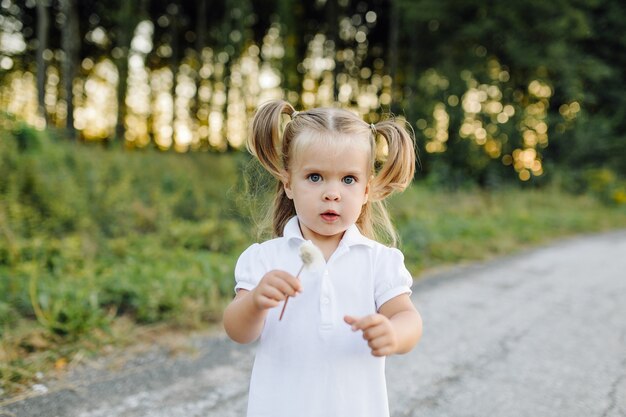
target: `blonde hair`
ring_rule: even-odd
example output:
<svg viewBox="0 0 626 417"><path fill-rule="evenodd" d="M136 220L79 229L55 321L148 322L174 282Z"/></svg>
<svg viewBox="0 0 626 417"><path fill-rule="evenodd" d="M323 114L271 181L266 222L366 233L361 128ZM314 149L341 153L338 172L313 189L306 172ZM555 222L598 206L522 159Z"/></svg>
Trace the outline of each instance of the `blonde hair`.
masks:
<svg viewBox="0 0 626 417"><path fill-rule="evenodd" d="M287 101L275 100L261 105L257 110L252 123L252 131L247 143L248 150L274 178L278 180L271 213L273 236L282 236L284 227L288 220L296 214L293 201L287 197L282 182L285 172L289 171L290 163L306 144L302 138L307 137L311 140L335 140L340 136L350 144L364 143L370 148L372 181L371 179L368 201L364 204L356 223L362 234L370 238L388 243L394 247L397 243L397 237L383 200L395 192L403 191L410 183L414 177L416 157L413 138L406 127L392 119L384 120L370 125L351 112L343 109L319 108L298 112ZM377 139L380 137L384 138L387 151L383 157L377 154ZM281 134L282 115L289 115L291 118ZM305 131L314 135L302 135Z"/></svg>

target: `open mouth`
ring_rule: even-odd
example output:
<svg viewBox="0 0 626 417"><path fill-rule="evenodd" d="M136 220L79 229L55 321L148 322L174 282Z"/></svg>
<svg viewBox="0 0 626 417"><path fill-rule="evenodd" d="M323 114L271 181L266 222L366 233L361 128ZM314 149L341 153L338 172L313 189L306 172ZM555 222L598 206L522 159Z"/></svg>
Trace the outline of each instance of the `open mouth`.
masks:
<svg viewBox="0 0 626 417"><path fill-rule="evenodd" d="M327 211L321 214L322 219L328 222L331 222L336 220L339 218L339 214L333 211Z"/></svg>

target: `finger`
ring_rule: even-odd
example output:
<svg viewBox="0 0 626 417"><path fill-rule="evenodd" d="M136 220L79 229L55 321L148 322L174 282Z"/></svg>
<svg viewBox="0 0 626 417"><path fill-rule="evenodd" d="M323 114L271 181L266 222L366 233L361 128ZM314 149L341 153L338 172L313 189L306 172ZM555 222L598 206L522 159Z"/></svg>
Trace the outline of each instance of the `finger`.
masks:
<svg viewBox="0 0 626 417"><path fill-rule="evenodd" d="M392 355L393 353L392 349L389 347L382 347L384 348L376 349L372 349L371 353L372 353L373 356L380 357Z"/></svg>
<svg viewBox="0 0 626 417"><path fill-rule="evenodd" d="M265 287L262 290L260 295L268 299L275 300L276 302L280 302L286 298L286 295L278 288L269 285Z"/></svg>
<svg viewBox="0 0 626 417"><path fill-rule="evenodd" d="M280 304L280 302L271 298L266 297L262 295L260 295L256 302L259 308L264 309L274 308Z"/></svg>
<svg viewBox="0 0 626 417"><path fill-rule="evenodd" d="M282 279L278 278L270 283L276 289L286 296L294 296L298 293L296 289L292 287L289 283Z"/></svg>
<svg viewBox="0 0 626 417"><path fill-rule="evenodd" d="M358 318L351 316L347 315L345 316L344 317L344 322L348 324L348 325L352 325L358 321Z"/></svg>
<svg viewBox="0 0 626 417"><path fill-rule="evenodd" d="M278 278L292 290L293 290L293 293L302 291L301 290L302 285L299 279L285 271L276 270L274 276Z"/></svg>
<svg viewBox="0 0 626 417"><path fill-rule="evenodd" d="M382 337L386 334L387 330L384 326L373 326L363 331L363 338L366 340L372 340L377 338Z"/></svg>
<svg viewBox="0 0 626 417"><path fill-rule="evenodd" d="M296 294L300 284L298 282L295 288L292 284L295 282L289 274L283 271L273 270L266 274L265 278L262 280L261 285L269 287L277 288L281 293L289 295L294 295Z"/></svg>
<svg viewBox="0 0 626 417"><path fill-rule="evenodd" d="M352 324L352 330L365 330L371 327L379 324L382 320L380 316L376 314L372 314L374 315L369 315L362 318Z"/></svg>
<svg viewBox="0 0 626 417"><path fill-rule="evenodd" d="M369 340L368 341L368 346L373 350L379 350L387 347L391 345L391 341L388 338L384 337L379 337L381 338L377 338Z"/></svg>

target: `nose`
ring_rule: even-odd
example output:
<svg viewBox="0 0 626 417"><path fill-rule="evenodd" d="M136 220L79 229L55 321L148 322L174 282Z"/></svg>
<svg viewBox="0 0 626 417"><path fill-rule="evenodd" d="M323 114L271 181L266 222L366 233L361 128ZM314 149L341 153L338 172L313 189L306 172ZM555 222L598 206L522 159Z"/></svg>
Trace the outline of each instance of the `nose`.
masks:
<svg viewBox="0 0 626 417"><path fill-rule="evenodd" d="M323 197L325 201L339 201L340 199L340 195L339 193L336 189L328 187L324 192Z"/></svg>

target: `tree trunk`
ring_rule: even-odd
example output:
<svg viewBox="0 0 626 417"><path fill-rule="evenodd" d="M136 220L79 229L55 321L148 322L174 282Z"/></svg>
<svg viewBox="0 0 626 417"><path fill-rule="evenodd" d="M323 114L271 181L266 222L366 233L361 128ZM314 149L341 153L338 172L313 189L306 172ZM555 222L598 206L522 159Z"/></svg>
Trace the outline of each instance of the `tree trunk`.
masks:
<svg viewBox="0 0 626 417"><path fill-rule="evenodd" d="M65 55L62 67L65 98L67 105L66 128L69 139L76 140L76 131L74 125L73 83L78 63L78 58L80 43L79 20L76 0L60 0L60 9L63 16L63 24L61 30L61 45Z"/></svg>
<svg viewBox="0 0 626 417"><path fill-rule="evenodd" d="M399 7L396 0L389 0L390 4L389 38L389 51L387 59L389 68L389 74L392 80L391 89L391 99L390 110L394 115L399 111L400 107L398 100L401 95L398 89L398 83L397 79L398 69L398 50L399 32L400 20Z"/></svg>
<svg viewBox="0 0 626 417"><path fill-rule="evenodd" d="M117 117L115 131L115 141L119 141L122 146L125 142L125 117L127 113L126 102L125 102L127 90L128 66L128 48L126 48L121 58L117 60L118 77L117 94L117 99L118 103L117 110Z"/></svg>
<svg viewBox="0 0 626 417"><path fill-rule="evenodd" d="M40 115L45 121L46 127L49 122L45 104L45 86L47 66L44 57L44 51L46 50L48 43L49 17L48 12L49 0L37 0L37 38L38 42L37 47L36 65L37 69L37 82L38 110Z"/></svg>
<svg viewBox="0 0 626 417"><path fill-rule="evenodd" d="M339 7L338 0L327 0L326 18L328 27L327 35L327 39L333 42L334 46L334 55L333 57L335 64L333 71L333 101L337 103L339 89L338 82L339 68L337 58L337 52L339 48L339 37L338 33L339 25Z"/></svg>
<svg viewBox="0 0 626 417"><path fill-rule="evenodd" d="M208 25L207 21L208 5L208 0L198 0L197 12L196 21L196 43L195 48L197 53L201 56L202 50L207 44L207 29Z"/></svg>
<svg viewBox="0 0 626 417"><path fill-rule="evenodd" d="M126 104L125 100L127 91L128 65L129 52L134 28L135 18L132 2L123 0L121 9L119 11L117 22L116 45L121 51L121 56L115 60L118 72L117 99L117 117L115 131L115 140L123 145L125 143L124 138L125 128Z"/></svg>
<svg viewBox="0 0 626 417"><path fill-rule="evenodd" d="M209 0L199 0L197 8L196 21L195 60L193 71L194 82L196 89L196 93L190 104L190 115L197 123L201 124L206 121L200 121L199 112L201 105L199 92L202 84L202 79L200 75L200 70L203 65L203 51L207 44L208 12ZM203 142L203 137L199 139Z"/></svg>
<svg viewBox="0 0 626 417"><path fill-rule="evenodd" d="M176 89L178 80L177 78L180 66L181 57L180 38L180 34L181 28L180 24L181 10L181 6L177 0L171 2L175 4L170 15L171 21L170 25L171 45L172 52L169 66L172 72L172 84L170 92L173 105L172 119L170 121L172 129L172 147L174 147L176 140L176 127L177 113L178 109L176 104L177 100L177 96Z"/></svg>
<svg viewBox="0 0 626 417"><path fill-rule="evenodd" d="M402 107L406 112L406 116L408 120L417 120L417 109L413 106L409 104L414 99L414 93L417 89L418 84L419 74L418 68L419 64L419 43L420 41L417 30L411 30L409 36L409 44L407 61L407 65L403 68L405 76L403 86L403 100ZM410 22L406 25L410 27ZM393 83L397 85L397 82Z"/></svg>
<svg viewBox="0 0 626 417"><path fill-rule="evenodd" d="M125 118L127 114L126 99L128 84L128 62L130 47L135 29L141 20L146 16L148 7L149 0L141 0L140 2L126 1L122 1L122 5L117 14L116 19L116 45L121 51L121 56L114 60L118 71L117 99L118 103L117 110L117 118L115 132L115 140L120 142L122 146L125 144Z"/></svg>
<svg viewBox="0 0 626 417"><path fill-rule="evenodd" d="M305 5L301 2L290 0L282 0L278 2L277 8L281 26L281 32L283 39L285 50L285 54L283 60L278 64L283 77L283 90L286 92L296 92L300 102L291 103L297 107L301 106L302 83L301 76L298 70L298 65L302 63L306 54L306 46L304 43L306 26L303 12Z"/></svg>
<svg viewBox="0 0 626 417"><path fill-rule="evenodd" d="M244 48L247 25L243 17L252 12L252 4L247 0L228 0L225 2L226 12L225 24L223 27L223 35L224 45L229 45L233 47L232 54L229 58L228 62L225 64L223 82L224 81L226 101L223 111L224 116L224 140L227 151L238 149L233 147L229 139L228 124L228 105L230 101L232 85L232 66L241 55ZM230 36L234 30L238 30L241 35L238 41L233 41ZM237 18L233 13L234 9L239 9L241 16Z"/></svg>

